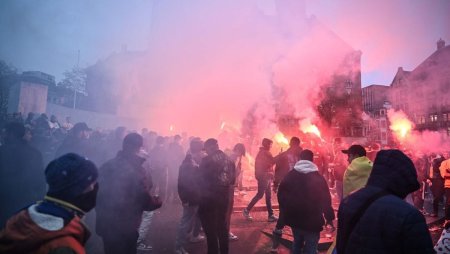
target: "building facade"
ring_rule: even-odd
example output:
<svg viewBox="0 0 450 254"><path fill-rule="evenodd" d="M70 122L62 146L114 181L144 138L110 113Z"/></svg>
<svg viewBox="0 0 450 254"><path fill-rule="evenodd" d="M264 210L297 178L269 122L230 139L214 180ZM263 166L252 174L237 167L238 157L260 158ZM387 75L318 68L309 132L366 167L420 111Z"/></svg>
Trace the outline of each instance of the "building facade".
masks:
<svg viewBox="0 0 450 254"><path fill-rule="evenodd" d="M393 109L404 111L415 124L417 130L428 130L444 132L450 135L450 46L446 46L444 41L441 38L437 43L437 50L426 59L412 71L405 71L400 66L391 84L390 99Z"/></svg>

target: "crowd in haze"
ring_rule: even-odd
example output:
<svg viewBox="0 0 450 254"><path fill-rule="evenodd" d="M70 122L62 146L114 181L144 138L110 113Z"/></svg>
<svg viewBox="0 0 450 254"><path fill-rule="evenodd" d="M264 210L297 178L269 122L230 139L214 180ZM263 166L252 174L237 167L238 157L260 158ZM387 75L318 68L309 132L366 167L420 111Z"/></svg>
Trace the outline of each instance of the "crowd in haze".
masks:
<svg viewBox="0 0 450 254"><path fill-rule="evenodd" d="M146 238L153 211L168 202L180 202L183 210L174 246L174 253L187 253L184 246L189 242L206 240L208 253L229 253L229 241L239 239L230 231L231 217L235 190L243 190L243 161L247 152L244 144L238 143L224 150L216 139L175 135L167 138L144 128L140 133L120 127L110 131L93 130L84 122L72 124L69 117L61 124L55 116L31 115L24 119L16 113L2 130L0 153L0 188L1 216L0 253L84 253L84 245L89 235L88 230L79 220L95 207L96 219L91 227L102 239L105 253L136 253L137 249L144 251L151 250ZM338 217L336 241L329 250L335 253L435 253L424 216L438 217L440 202L445 202L445 219L450 221L450 161L448 153L425 154L389 149L371 151L358 144L346 145L337 137L326 154L319 153L296 137L292 137L287 150L278 154L272 154L272 140L264 138L255 158L254 168L250 168L257 183L257 192L243 212L243 217L252 222L252 207L265 196L268 222L274 222L272 253L276 252L285 226L290 226L294 237L292 253L316 253L320 235L324 227L334 228ZM428 188L433 194L433 209L431 213L425 212L424 201ZM275 214L271 201L273 192L277 195L280 208L279 215ZM332 192L341 204L336 215L332 205Z"/></svg>

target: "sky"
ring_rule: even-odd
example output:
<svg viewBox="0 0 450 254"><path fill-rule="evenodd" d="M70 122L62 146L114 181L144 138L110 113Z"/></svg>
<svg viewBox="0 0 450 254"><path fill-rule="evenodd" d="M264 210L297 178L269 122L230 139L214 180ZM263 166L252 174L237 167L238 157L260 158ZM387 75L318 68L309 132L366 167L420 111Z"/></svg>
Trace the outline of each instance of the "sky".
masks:
<svg viewBox="0 0 450 254"><path fill-rule="evenodd" d="M88 66L120 49L125 45L130 50L146 50L149 44L154 14L153 7L159 0L136 0L122 1L100 0L95 1L47 0L43 1L23 0L2 0L0 4L0 58L22 70L40 70L54 75L60 80L64 71L79 63L80 66ZM450 43L450 0L398 0L380 1L358 0L307 0L305 3L307 15L314 15L354 48L362 51L362 86L373 84L389 84L399 66L409 70L415 67L435 50L437 41L440 37ZM268 15L275 15L273 0L256 0L259 7ZM176 9L177 0L172 0ZM78 51L80 56L78 61Z"/></svg>

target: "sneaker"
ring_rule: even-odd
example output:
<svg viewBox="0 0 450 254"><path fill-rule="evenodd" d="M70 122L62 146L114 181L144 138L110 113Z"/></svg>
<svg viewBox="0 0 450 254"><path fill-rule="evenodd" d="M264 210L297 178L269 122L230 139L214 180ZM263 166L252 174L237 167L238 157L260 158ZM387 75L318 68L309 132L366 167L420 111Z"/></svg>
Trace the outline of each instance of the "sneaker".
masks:
<svg viewBox="0 0 450 254"><path fill-rule="evenodd" d="M278 220L278 218L276 216L272 215L268 217L268 222L274 222Z"/></svg>
<svg viewBox="0 0 450 254"><path fill-rule="evenodd" d="M197 243L201 242L205 240L205 237L201 235L199 235L195 237L190 237L189 240L190 243Z"/></svg>
<svg viewBox="0 0 450 254"><path fill-rule="evenodd" d="M178 248L174 250L176 251L173 253L178 254L189 254L185 249L181 247L182 248Z"/></svg>
<svg viewBox="0 0 450 254"><path fill-rule="evenodd" d="M271 253L277 254L278 252L278 248L271 248L270 250L270 254Z"/></svg>
<svg viewBox="0 0 450 254"><path fill-rule="evenodd" d="M238 236L235 235L231 232L229 232L229 240L234 241L238 240L239 239Z"/></svg>
<svg viewBox="0 0 450 254"><path fill-rule="evenodd" d="M142 242L139 242L137 245L137 250L142 251L152 251L152 246L146 244Z"/></svg>
<svg viewBox="0 0 450 254"><path fill-rule="evenodd" d="M243 211L243 215L247 220L252 221L253 219L253 218L250 214L248 210L245 208Z"/></svg>

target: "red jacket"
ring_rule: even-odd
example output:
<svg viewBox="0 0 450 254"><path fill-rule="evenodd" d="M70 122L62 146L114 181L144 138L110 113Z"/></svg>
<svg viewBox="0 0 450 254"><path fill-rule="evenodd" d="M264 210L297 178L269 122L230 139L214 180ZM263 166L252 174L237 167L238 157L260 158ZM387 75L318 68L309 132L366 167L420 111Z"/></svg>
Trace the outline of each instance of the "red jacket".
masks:
<svg viewBox="0 0 450 254"><path fill-rule="evenodd" d="M33 206L28 209L22 211L17 214L8 220L5 228L0 233L0 253L7 253L12 254L19 253L42 254L47 254L51 251L60 248L68 248L74 251L78 254L85 254L84 245L90 234L86 227L82 224L79 217L75 216L67 225L63 226L59 229L54 228L50 230L46 229L42 225L52 220L57 221L58 217L51 216L32 211ZM35 222L36 217L46 218L40 221ZM34 216L30 216L30 212L37 214Z"/></svg>

